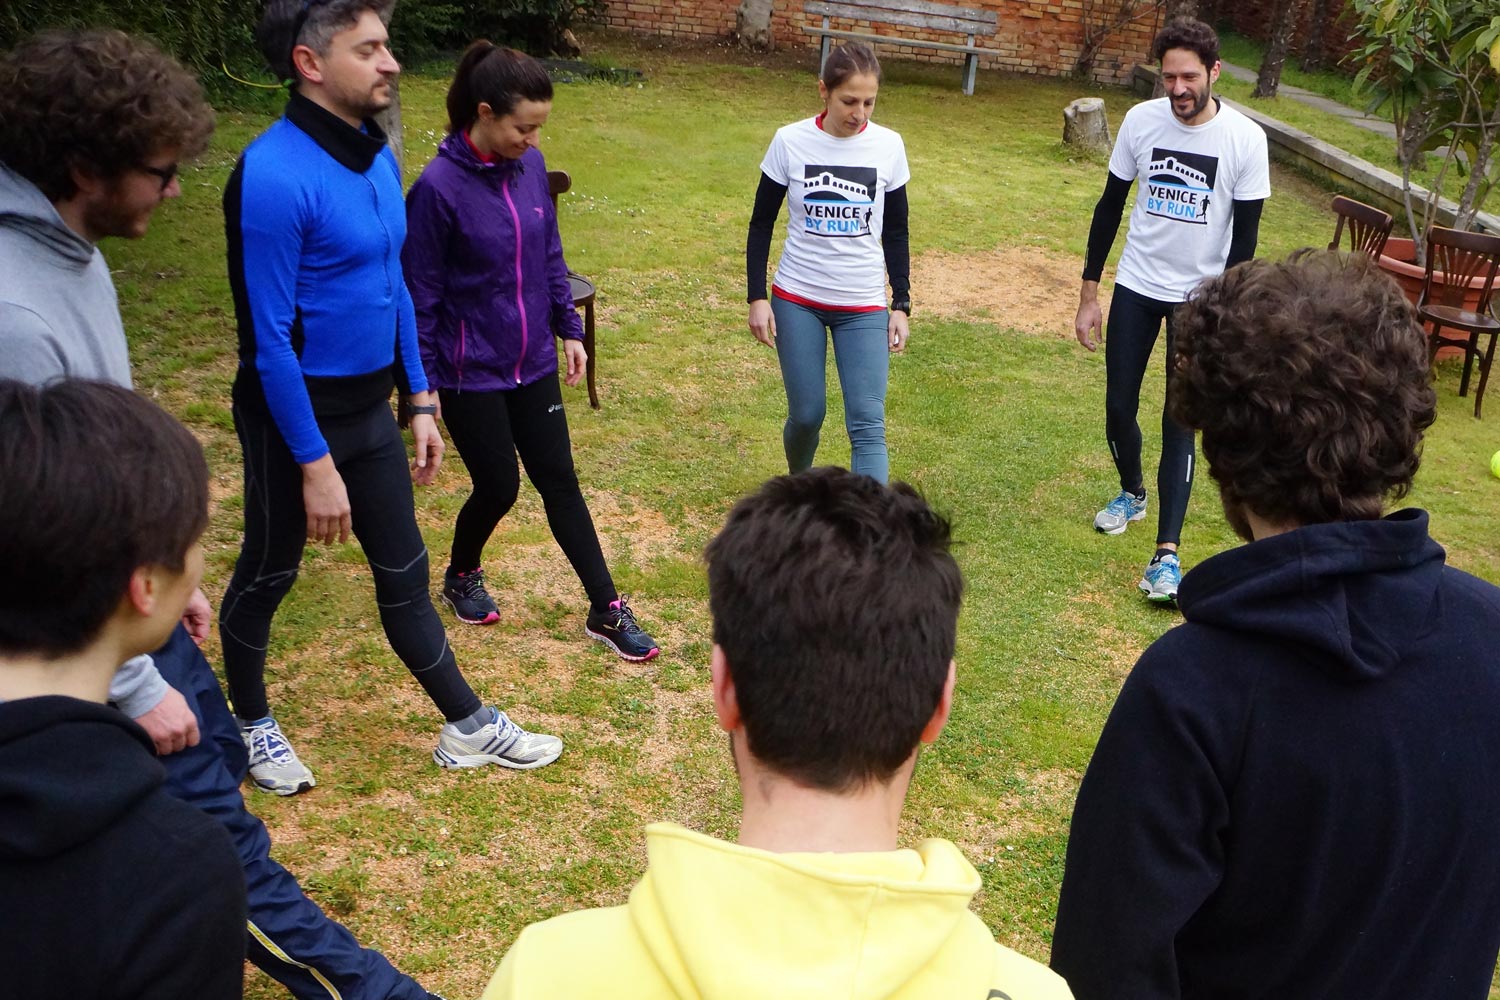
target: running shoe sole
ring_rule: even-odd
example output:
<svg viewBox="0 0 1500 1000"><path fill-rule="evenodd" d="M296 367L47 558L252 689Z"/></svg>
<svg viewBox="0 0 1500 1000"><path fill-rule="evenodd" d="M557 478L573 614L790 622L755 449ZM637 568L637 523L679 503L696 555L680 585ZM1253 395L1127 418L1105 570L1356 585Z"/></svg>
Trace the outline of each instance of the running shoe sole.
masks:
<svg viewBox="0 0 1500 1000"><path fill-rule="evenodd" d="M315 779L310 778L304 781L299 782L294 786L275 783L263 784L252 776L251 781L252 785L259 791L285 797L295 795L309 790L316 785Z"/></svg>
<svg viewBox="0 0 1500 1000"><path fill-rule="evenodd" d="M631 655L625 652L610 638L594 631L586 625L585 631L588 636L608 646L617 656L628 662L638 663L648 661L659 655L659 647L653 646L649 652L640 656Z"/></svg>
<svg viewBox="0 0 1500 1000"><path fill-rule="evenodd" d="M481 626L493 624L500 620L498 613L492 612L482 619L475 619L467 618L459 613L455 604L446 594L441 594L441 602L450 609L461 623Z"/></svg>
<svg viewBox="0 0 1500 1000"><path fill-rule="evenodd" d="M1177 600L1177 594L1159 594L1154 592L1150 583L1144 577L1138 584L1139 589L1143 592L1148 600L1160 604L1174 604Z"/></svg>
<svg viewBox="0 0 1500 1000"><path fill-rule="evenodd" d="M521 770L536 769L552 763L560 757L562 750L560 746L555 753L530 762L517 762L492 754L452 755L440 746L431 753L436 764L445 769L454 769L475 768L493 764L510 769Z"/></svg>
<svg viewBox="0 0 1500 1000"><path fill-rule="evenodd" d="M1140 513L1130 517L1118 527L1109 529L1100 527L1096 517L1095 526L1096 532L1103 533L1112 536L1117 536L1124 533L1127 529L1129 524L1135 522L1143 520L1147 515L1147 511L1142 510Z"/></svg>

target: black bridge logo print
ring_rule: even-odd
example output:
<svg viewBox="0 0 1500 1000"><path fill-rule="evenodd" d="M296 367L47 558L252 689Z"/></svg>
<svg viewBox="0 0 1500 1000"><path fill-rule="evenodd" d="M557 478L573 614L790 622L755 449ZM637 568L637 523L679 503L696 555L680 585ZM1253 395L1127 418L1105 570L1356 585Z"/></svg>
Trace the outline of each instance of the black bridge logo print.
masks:
<svg viewBox="0 0 1500 1000"><path fill-rule="evenodd" d="M1189 224L1207 225L1217 171L1218 157L1159 148L1154 148L1146 173L1146 214Z"/></svg>
<svg viewBox="0 0 1500 1000"><path fill-rule="evenodd" d="M807 234L827 238L856 238L869 235L877 181L877 171L875 167L805 164L802 196L805 212L804 228Z"/></svg>

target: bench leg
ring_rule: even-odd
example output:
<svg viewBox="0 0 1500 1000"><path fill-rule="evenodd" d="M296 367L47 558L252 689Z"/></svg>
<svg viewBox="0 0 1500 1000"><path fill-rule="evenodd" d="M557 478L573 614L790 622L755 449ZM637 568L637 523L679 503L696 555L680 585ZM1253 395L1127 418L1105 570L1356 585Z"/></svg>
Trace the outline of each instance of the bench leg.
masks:
<svg viewBox="0 0 1500 1000"><path fill-rule="evenodd" d="M977 55L970 54L965 56L965 71L963 87L963 93L968 96L972 96L974 90L977 67Z"/></svg>
<svg viewBox="0 0 1500 1000"><path fill-rule="evenodd" d="M821 36L819 69L818 74L819 78L822 79L823 70L826 64L830 49L830 35Z"/></svg>
<svg viewBox="0 0 1500 1000"><path fill-rule="evenodd" d="M585 305L584 312L584 338L583 342L587 357L586 364L586 376L587 388L591 407L596 410L601 409L596 390L595 373L596 359L595 340L594 303L591 298Z"/></svg>

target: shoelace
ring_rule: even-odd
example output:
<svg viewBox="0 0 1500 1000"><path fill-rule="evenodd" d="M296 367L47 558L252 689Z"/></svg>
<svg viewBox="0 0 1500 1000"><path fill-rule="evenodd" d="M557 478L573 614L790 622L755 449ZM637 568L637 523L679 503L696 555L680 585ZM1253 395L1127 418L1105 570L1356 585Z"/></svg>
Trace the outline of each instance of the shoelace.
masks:
<svg viewBox="0 0 1500 1000"><path fill-rule="evenodd" d="M620 632L628 634L645 634L639 625L632 611L628 606L626 598L623 594L619 600L618 608L614 609L615 613L615 626Z"/></svg>
<svg viewBox="0 0 1500 1000"><path fill-rule="evenodd" d="M274 764L282 765L288 763L292 757L292 750L276 729L255 726L248 729L251 736L251 757L263 755Z"/></svg>
<svg viewBox="0 0 1500 1000"><path fill-rule="evenodd" d="M1133 499L1123 492L1109 503L1106 508L1107 512L1118 515L1128 515Z"/></svg>
<svg viewBox="0 0 1500 1000"><path fill-rule="evenodd" d="M462 596L471 600L476 600L485 596L483 572L480 568L459 576L462 588Z"/></svg>

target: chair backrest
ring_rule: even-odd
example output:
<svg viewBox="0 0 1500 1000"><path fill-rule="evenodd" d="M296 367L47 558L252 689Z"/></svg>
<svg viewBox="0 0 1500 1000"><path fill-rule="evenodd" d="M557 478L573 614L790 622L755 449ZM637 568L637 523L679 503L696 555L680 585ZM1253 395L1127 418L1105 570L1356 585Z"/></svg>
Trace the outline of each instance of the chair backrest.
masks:
<svg viewBox="0 0 1500 1000"><path fill-rule="evenodd" d="M1392 229L1394 221L1392 215L1374 207L1341 195L1333 199L1332 208L1337 217L1336 231L1328 250L1340 250L1343 232L1347 224L1350 236L1351 251L1365 253L1373 259L1380 256Z"/></svg>
<svg viewBox="0 0 1500 1000"><path fill-rule="evenodd" d="M556 213L559 195L568 191L571 186L571 177L565 170L549 170L547 176L549 193Z"/></svg>
<svg viewBox="0 0 1500 1000"><path fill-rule="evenodd" d="M1496 273L1500 268L1500 236L1432 226L1427 239L1426 268L1419 306L1434 304L1462 308L1471 281L1482 276L1483 284L1479 298L1472 311L1482 314L1488 311ZM1445 282L1434 286L1433 279L1434 270L1444 272Z"/></svg>

